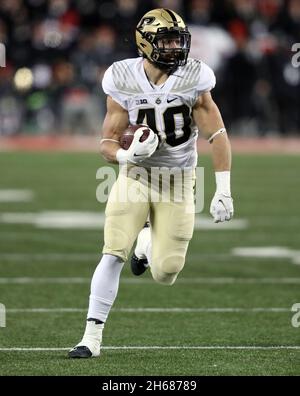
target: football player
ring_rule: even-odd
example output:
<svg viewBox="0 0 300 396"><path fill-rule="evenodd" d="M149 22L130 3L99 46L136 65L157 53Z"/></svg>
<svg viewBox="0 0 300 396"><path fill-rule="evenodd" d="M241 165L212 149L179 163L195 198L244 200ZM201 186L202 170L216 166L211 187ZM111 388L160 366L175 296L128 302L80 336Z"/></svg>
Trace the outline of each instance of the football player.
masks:
<svg viewBox="0 0 300 396"><path fill-rule="evenodd" d="M102 83L103 89L107 96L107 113L102 127L101 153L107 161L128 165L125 172L121 172L111 191L105 211L106 217L104 232L103 256L93 275L86 326L82 340L68 353L71 358L99 357L103 328L118 291L120 273L135 241L138 240L131 262L132 273L140 276L149 266L153 279L161 284L172 285L183 267L189 242L192 237L194 226L194 213L190 208L194 205L193 188L193 171L197 163L196 139L199 131L212 144L212 157L215 171L216 191L211 203L210 210L215 222L229 221L233 215L233 204L230 187L231 152L230 145L220 112L213 100L210 91L214 88L216 80L213 71L202 61L188 58L191 41L189 30L180 16L169 9L154 9L144 15L136 28L136 42L140 57L115 62L105 73ZM138 166L148 171L153 167L190 169L185 196L181 203L171 199L170 202L152 201L147 194L149 187L143 178L131 177L127 171ZM149 126L150 132L147 140L139 141L144 128L138 129L128 150L121 149L120 140L122 133L129 124L143 124ZM118 199L124 180L127 182L127 188L138 192L144 199L133 202ZM144 226L149 217L150 223Z"/></svg>

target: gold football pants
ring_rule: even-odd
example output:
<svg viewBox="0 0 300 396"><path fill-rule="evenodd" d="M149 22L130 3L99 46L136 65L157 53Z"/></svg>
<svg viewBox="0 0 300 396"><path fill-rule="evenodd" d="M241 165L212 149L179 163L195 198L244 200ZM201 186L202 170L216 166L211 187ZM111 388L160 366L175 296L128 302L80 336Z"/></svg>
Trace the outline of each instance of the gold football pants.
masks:
<svg viewBox="0 0 300 396"><path fill-rule="evenodd" d="M192 238L194 226L194 201L193 188L195 181L194 171L191 171L184 175L183 170L170 177L170 184L162 182L162 177L156 175L151 178L150 171L144 172L142 176L137 175L135 171L142 168L132 167L124 172L121 171L111 190L105 211L106 217L104 231L104 242L103 253L117 256L126 262L134 243L145 223L150 217L152 249L150 267L153 278L158 282L168 284L173 284L184 265L189 242Z"/></svg>

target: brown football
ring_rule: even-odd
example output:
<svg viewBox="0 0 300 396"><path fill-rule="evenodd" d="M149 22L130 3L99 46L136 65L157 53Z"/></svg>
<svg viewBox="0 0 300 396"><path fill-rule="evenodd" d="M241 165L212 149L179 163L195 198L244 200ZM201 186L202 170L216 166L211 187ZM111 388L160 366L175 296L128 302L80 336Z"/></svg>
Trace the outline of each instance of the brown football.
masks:
<svg viewBox="0 0 300 396"><path fill-rule="evenodd" d="M120 140L120 144L123 149L128 150L132 142L134 134L139 128L143 128L143 133L140 139L141 142L145 141L148 137L150 132L149 128L145 125L140 124L138 125L129 125L125 130L122 135Z"/></svg>

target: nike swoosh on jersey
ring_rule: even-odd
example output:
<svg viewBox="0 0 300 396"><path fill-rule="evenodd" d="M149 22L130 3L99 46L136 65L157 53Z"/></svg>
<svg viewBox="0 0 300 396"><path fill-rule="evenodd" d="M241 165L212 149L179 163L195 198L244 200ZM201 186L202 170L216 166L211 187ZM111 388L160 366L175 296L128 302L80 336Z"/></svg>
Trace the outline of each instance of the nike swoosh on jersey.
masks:
<svg viewBox="0 0 300 396"><path fill-rule="evenodd" d="M178 98L173 98L171 99L167 99L167 103L170 103L176 100Z"/></svg>

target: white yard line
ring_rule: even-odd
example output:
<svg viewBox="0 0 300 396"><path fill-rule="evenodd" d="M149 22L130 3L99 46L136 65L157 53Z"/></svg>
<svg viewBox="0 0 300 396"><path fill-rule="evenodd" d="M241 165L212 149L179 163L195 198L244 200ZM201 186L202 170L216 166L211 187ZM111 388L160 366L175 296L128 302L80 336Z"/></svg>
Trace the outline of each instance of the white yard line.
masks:
<svg viewBox="0 0 300 396"><path fill-rule="evenodd" d="M71 253L30 253L12 253L4 252L0 254L0 263L1 265L1 260L5 261L14 262L15 264L32 262L33 261L40 261L39 265L43 265L43 262L47 262L47 266L50 261L63 261L64 263L68 263L84 261L91 261L92 263L96 263L100 261L102 255L101 252L97 253L82 253L84 252L76 253L77 252ZM192 253L188 253L187 260L198 260L221 261L241 261L244 259L249 260L249 257L236 257L226 253L194 253L190 252ZM1 234L0 237L1 240Z"/></svg>
<svg viewBox="0 0 300 396"><path fill-rule="evenodd" d="M0 189L0 203L9 202L7 203L14 202L29 202L33 200L34 196L34 195L33 191L29 190L15 189Z"/></svg>
<svg viewBox="0 0 300 396"><path fill-rule="evenodd" d="M13 224L32 224L38 228L55 229L103 229L105 220L104 212L67 211L42 211L37 213L31 212L23 212L17 213L13 212L0 214L0 223ZM218 224L214 223L211 217L204 215L197 215L195 218L195 230L242 230L248 228L248 221L244 219L233 219L232 221Z"/></svg>
<svg viewBox="0 0 300 396"><path fill-rule="evenodd" d="M268 278L226 277L198 277L192 278L182 277L176 280L176 284L215 284L219 285L228 284L300 284L300 277ZM90 283L91 279L90 277L0 277L0 284L83 284ZM155 284L154 280L150 278L133 278L121 277L120 282L124 284Z"/></svg>
<svg viewBox="0 0 300 396"><path fill-rule="evenodd" d="M101 258L101 253L98 254L94 253L0 253L0 260L10 261L17 262L26 262L35 260L41 261L45 260L56 261L61 261L59 260L68 261L77 261L92 260L94 261Z"/></svg>
<svg viewBox="0 0 300 396"><path fill-rule="evenodd" d="M300 264L300 250L296 250L280 246L260 246L256 247L241 247L233 248L231 252L233 256L242 257L254 258L259 259L290 259L293 264Z"/></svg>
<svg viewBox="0 0 300 396"><path fill-rule="evenodd" d="M227 307L214 307L192 308L183 307L185 308L177 307L168 308L152 307L129 307L127 308L112 308L112 311L116 312L135 313L267 313L265 312L274 313L291 312L291 308L273 307L255 307L249 308ZM85 308L7 308L6 311L8 313L64 313L85 312L88 310Z"/></svg>
<svg viewBox="0 0 300 396"><path fill-rule="evenodd" d="M224 345L202 345L190 346L186 345L178 346L160 346L156 345L152 346L148 345L146 346L102 346L101 349L104 350L300 350L300 346L290 345L273 345L269 346L251 345L250 346L244 345L240 346ZM67 351L71 349L71 347L55 347L51 348L33 347L12 347L8 348L0 348L0 351L15 352L42 352L63 351Z"/></svg>
<svg viewBox="0 0 300 396"><path fill-rule="evenodd" d="M210 253L192 252L187 254L187 259L192 260L200 259L205 260L226 261L230 260L233 261L254 259L252 260L263 259L276 260L291 259L296 263L300 261L300 250L295 250L283 247L270 247L266 246L264 247L247 247L245 248L241 247L233 248L230 253ZM20 262L26 262L36 260L41 261L45 260L54 261L58 260L69 261L100 260L102 254L99 250L99 253L83 252L38 252L34 253L20 252L16 253L6 252L0 252L0 260ZM0 238L5 238L6 234L0 233ZM13 240L16 235L12 235Z"/></svg>

